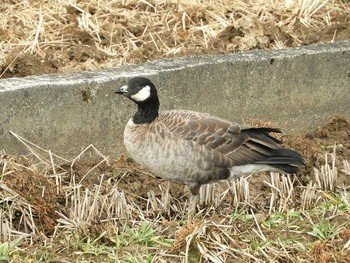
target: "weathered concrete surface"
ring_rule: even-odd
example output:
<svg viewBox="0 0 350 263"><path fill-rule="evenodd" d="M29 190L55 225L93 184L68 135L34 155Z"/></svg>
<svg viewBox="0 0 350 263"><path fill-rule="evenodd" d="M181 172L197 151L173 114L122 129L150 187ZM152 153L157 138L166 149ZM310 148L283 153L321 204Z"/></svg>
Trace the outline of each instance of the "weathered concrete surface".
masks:
<svg viewBox="0 0 350 263"><path fill-rule="evenodd" d="M287 133L314 129L335 114L350 115L350 41L326 45L313 46L277 51L259 51L238 54L162 60L141 65L121 67L105 70L72 74L61 74L15 79L0 80L0 106L1 110L0 131L0 149L4 149L7 153L28 153L25 147L9 133L10 130L39 145L67 158L75 157L83 148L93 143L102 153L115 157L124 150L122 144L123 130L124 126L135 110L133 103L113 93L117 86L124 85L128 78L138 75L148 76L159 88L162 109L187 109L206 112L239 122L252 118L270 121L281 128Z"/></svg>

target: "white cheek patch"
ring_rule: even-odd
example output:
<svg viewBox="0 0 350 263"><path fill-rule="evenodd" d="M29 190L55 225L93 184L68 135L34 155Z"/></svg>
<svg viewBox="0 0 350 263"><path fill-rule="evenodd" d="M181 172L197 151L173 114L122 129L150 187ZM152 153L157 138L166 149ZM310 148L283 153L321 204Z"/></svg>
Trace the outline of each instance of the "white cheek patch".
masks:
<svg viewBox="0 0 350 263"><path fill-rule="evenodd" d="M120 91L125 92L127 92L128 88L128 87L129 86L125 85L121 87L120 90Z"/></svg>
<svg viewBox="0 0 350 263"><path fill-rule="evenodd" d="M131 96L132 99L139 102L144 101L150 97L150 85L149 87L148 85L144 87L139 91L135 94Z"/></svg>

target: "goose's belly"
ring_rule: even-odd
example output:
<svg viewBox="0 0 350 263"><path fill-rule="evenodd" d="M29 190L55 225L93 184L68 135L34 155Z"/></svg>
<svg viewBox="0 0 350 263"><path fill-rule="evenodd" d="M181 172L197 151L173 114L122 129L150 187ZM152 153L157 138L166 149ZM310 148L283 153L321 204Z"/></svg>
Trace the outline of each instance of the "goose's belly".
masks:
<svg viewBox="0 0 350 263"><path fill-rule="evenodd" d="M171 137L171 133L166 136L159 133L145 133L145 131L142 127L134 126L127 126L124 135L124 143L127 151L132 158L138 163L147 168L156 175L162 178L179 183L187 184L193 181L206 181L209 179L207 174L210 167L206 167L205 172L202 168L200 164L203 158L201 152L194 150L193 142Z"/></svg>

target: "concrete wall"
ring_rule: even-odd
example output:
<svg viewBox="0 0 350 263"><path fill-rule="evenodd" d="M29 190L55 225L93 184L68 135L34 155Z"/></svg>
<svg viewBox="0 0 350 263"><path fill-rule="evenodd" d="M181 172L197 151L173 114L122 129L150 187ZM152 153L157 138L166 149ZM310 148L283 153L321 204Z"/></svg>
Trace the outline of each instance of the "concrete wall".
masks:
<svg viewBox="0 0 350 263"><path fill-rule="evenodd" d="M350 115L350 41L327 45L311 46L278 51L258 51L237 54L201 57L189 57L156 61L141 65L118 67L106 70L68 74L42 75L44 76L0 80L0 149L4 149L7 153L28 153L25 147L9 133L10 130L29 140L66 158L75 157L83 148L93 143L101 152L114 158L123 151L122 140L124 126L135 110L134 103L112 93L116 88L126 83L128 78L139 75L150 77L159 88L162 109L187 109L206 112L239 122L253 118L270 121L288 133L314 129L336 114Z"/></svg>

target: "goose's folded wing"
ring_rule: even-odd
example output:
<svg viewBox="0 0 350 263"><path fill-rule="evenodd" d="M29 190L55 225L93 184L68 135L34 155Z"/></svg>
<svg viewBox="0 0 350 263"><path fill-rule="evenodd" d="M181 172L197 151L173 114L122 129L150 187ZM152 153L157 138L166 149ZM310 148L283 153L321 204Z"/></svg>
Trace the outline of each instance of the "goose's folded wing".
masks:
<svg viewBox="0 0 350 263"><path fill-rule="evenodd" d="M259 128L245 127L211 115L187 111L171 111L164 114L168 115L160 119L174 136L186 140L191 140L197 144L205 146L209 150L214 151L216 155L223 155L231 160L233 165L241 165L255 163L264 160L275 153L275 151L280 148L280 141L270 135L269 132L282 132L278 129L272 128Z"/></svg>

